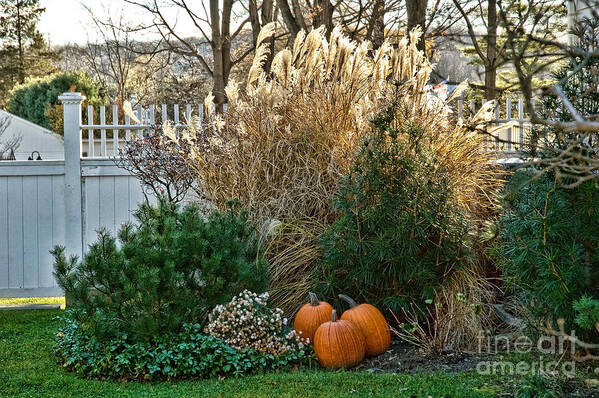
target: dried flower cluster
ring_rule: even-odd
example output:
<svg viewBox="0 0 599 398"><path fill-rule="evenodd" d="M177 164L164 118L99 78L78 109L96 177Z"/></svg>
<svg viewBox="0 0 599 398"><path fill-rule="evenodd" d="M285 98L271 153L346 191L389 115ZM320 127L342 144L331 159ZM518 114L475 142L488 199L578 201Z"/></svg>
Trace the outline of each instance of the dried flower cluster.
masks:
<svg viewBox="0 0 599 398"><path fill-rule="evenodd" d="M294 330L289 327L287 318L284 318L282 310L278 308L272 309L267 306L268 293L258 294L245 290L231 300L227 305L217 305L209 316L209 322L205 329L206 333L223 340L232 347L238 349L250 349L278 356L290 351L304 351L304 340L296 335Z"/></svg>

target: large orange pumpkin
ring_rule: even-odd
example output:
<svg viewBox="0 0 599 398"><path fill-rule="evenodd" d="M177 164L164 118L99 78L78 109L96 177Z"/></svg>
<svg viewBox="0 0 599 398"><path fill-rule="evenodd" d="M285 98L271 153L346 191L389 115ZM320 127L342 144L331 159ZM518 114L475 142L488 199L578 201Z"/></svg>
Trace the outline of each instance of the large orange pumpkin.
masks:
<svg viewBox="0 0 599 398"><path fill-rule="evenodd" d="M319 301L315 293L309 292L310 302L302 306L298 312L293 323L293 327L298 335L303 338L308 339L311 344L314 339L314 335L319 326L330 319L333 308L329 303L320 301Z"/></svg>
<svg viewBox="0 0 599 398"><path fill-rule="evenodd" d="M350 308L342 314L341 319L353 322L358 326L365 338L366 346L366 356L373 356L378 355L384 352L389 348L391 341L391 335L389 326L381 312L375 306L368 304L362 304L358 305L354 300L347 296L342 294L338 296L350 305Z"/></svg>
<svg viewBox="0 0 599 398"><path fill-rule="evenodd" d="M331 314L331 321L324 323L317 329L314 339L314 350L317 356L319 363L324 367L336 369L343 368L350 368L360 363L363 359L365 355L365 344L364 337L358 327L350 321L342 320L337 320L336 312L334 309Z"/></svg>

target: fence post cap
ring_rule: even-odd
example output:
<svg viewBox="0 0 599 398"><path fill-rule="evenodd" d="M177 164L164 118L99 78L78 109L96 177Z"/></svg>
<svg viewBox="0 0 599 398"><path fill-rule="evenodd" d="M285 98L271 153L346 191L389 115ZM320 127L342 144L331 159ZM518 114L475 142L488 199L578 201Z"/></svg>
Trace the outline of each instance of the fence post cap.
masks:
<svg viewBox="0 0 599 398"><path fill-rule="evenodd" d="M66 92L61 95L57 98L64 104L71 103L79 103L85 100L87 98L79 92Z"/></svg>

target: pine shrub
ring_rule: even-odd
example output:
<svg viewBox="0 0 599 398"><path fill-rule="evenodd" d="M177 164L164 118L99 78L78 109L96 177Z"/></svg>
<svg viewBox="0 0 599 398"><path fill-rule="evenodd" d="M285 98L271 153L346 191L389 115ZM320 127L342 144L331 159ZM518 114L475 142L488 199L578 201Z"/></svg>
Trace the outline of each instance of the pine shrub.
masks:
<svg viewBox="0 0 599 398"><path fill-rule="evenodd" d="M60 286L73 300L73 318L80 326L99 339L111 339L118 333L126 333L132 342L150 340L159 334L179 332L185 323L204 324L209 311L215 306L226 302L245 289L264 290L267 286L267 264L260 254L253 229L247 221L245 214L232 204L226 211L213 211L205 220L196 206L190 205L180 211L179 206L161 198L156 207L143 203L135 214L138 225L124 224L118 234L118 241L106 231L99 231L98 238L81 261L74 257L67 258L64 247L57 247L52 251L55 258L55 276Z"/></svg>
<svg viewBox="0 0 599 398"><path fill-rule="evenodd" d="M551 175L538 175L536 170L528 169L516 172L506 187L504 198L504 214L501 221L499 260L508 284L520 297L530 311L532 325L543 321L565 319L567 327L573 327L575 314L572 306L585 295L599 297L596 286L599 268L599 229L599 190L592 182L583 184L573 189L566 189L559 185ZM590 306L583 302L576 307L579 313Z"/></svg>
<svg viewBox="0 0 599 398"><path fill-rule="evenodd" d="M575 321L576 325L584 330L591 330L595 329L599 333L599 300L591 297L585 294L572 305L576 313Z"/></svg>
<svg viewBox="0 0 599 398"><path fill-rule="evenodd" d="M429 137L419 125L406 123L400 124L393 123L397 109L393 107L374 121L374 134L365 141L349 174L340 182L340 188L334 199L338 219L321 239L323 250L319 289L323 297L335 297L340 293L346 293L358 300L396 311L409 308L411 303L421 304L434 297L435 291L449 275L462 264L469 255L469 223L458 203L455 184L458 183L444 167L444 163L429 141Z"/></svg>
<svg viewBox="0 0 599 398"><path fill-rule="evenodd" d="M524 147L530 158L535 160L535 164L545 169L550 169L566 185L574 186L597 176L599 169L599 140L594 131L574 131L558 129L552 126L533 125L530 138ZM552 73L552 79L558 82L569 103L583 119L593 120L599 112L599 56L595 55L583 61L578 57L573 58ZM537 107L540 117L547 120L558 120L564 122L573 122L573 116L562 98L554 93L548 92L543 95ZM599 44L599 19L581 19L574 30L580 51L594 52Z"/></svg>

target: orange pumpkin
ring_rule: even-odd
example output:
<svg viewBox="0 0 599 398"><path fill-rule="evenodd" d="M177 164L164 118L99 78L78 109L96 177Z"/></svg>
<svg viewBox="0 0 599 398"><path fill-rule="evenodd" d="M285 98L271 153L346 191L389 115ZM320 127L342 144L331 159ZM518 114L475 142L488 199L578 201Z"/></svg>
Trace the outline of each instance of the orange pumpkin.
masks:
<svg viewBox="0 0 599 398"><path fill-rule="evenodd" d="M366 346L366 356L373 356L378 355L384 352L389 348L391 341L391 335L388 323L380 311L372 305L368 304L362 304L358 305L354 300L347 296L342 294L338 297L350 304L350 308L342 313L341 320L351 321L358 326L365 338Z"/></svg>
<svg viewBox="0 0 599 398"><path fill-rule="evenodd" d="M319 301L315 293L309 292L310 302L302 306L298 312L293 323L293 327L298 335L303 338L309 339L309 343L313 343L315 333L319 326L329 320L333 309L330 303Z"/></svg>
<svg viewBox="0 0 599 398"><path fill-rule="evenodd" d="M331 321L324 323L317 329L314 339L314 350L317 356L319 363L324 367L336 369L343 368L350 368L360 363L363 359L365 355L365 342L364 337L358 327L350 321L342 320L337 320L336 312L334 309L331 314Z"/></svg>

